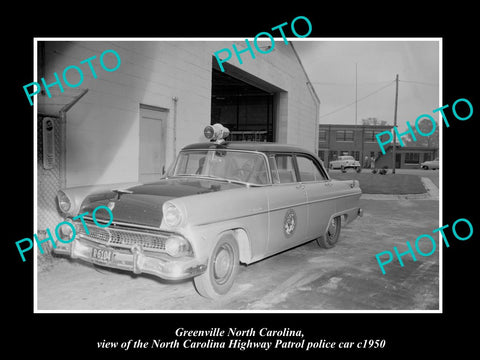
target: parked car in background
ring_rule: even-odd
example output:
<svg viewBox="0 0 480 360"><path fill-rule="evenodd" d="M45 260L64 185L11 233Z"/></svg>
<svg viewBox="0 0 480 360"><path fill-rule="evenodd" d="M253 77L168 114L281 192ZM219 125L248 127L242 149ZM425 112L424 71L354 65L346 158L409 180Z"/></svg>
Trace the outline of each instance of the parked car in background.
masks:
<svg viewBox="0 0 480 360"><path fill-rule="evenodd" d="M58 192L59 207L65 218L75 225L76 238L71 242L58 242L54 252L102 266L140 273L147 273L169 280L193 278L197 291L205 297L214 298L228 292L232 286L240 263L249 264L315 239L320 246L330 249L338 242L341 227L363 214L359 202L361 191L358 180L339 181L331 179L319 159L313 154L299 147L282 144L259 142L227 142L228 130L218 123L205 129L205 136L212 141L188 145L181 150L175 162L163 179L150 183L88 195L79 206L75 189L65 189ZM99 211L93 219L88 215L99 205L107 206L113 214L113 220ZM67 240L72 238L72 227L59 228L59 234ZM107 228L94 225L103 223L111 222Z"/></svg>
<svg viewBox="0 0 480 360"><path fill-rule="evenodd" d="M439 169L439 159L438 157L433 160L429 161L424 161L426 162L421 163L421 168L426 170L430 169L434 170L435 169Z"/></svg>
<svg viewBox="0 0 480 360"><path fill-rule="evenodd" d="M344 156L339 156L337 160L330 161L329 166L330 169L340 169L345 172L348 168L352 168L359 172L361 171L361 167L360 162L355 160L353 156L343 155Z"/></svg>

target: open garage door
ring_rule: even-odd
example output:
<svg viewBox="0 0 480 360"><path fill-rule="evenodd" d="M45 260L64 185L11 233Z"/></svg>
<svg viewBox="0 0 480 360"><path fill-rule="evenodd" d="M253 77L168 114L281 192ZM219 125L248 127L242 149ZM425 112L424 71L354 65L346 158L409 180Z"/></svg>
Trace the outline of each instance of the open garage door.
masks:
<svg viewBox="0 0 480 360"><path fill-rule="evenodd" d="M213 68L212 75L212 100L211 123L220 123L229 128L231 134L230 139L244 141L263 141L272 142L276 141L275 130L276 119L275 112L275 91L268 89L257 87L251 84L256 80L245 82L249 80L249 74L242 74L241 79L233 74L226 72L222 72Z"/></svg>

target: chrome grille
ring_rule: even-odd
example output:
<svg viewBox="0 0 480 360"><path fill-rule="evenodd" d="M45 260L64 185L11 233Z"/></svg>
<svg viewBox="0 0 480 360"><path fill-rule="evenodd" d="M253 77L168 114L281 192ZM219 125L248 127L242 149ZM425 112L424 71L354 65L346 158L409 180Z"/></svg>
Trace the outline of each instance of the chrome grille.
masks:
<svg viewBox="0 0 480 360"><path fill-rule="evenodd" d="M92 223L86 222L89 234L87 234L82 224L77 224L76 229L78 236L103 245L130 249L132 246L137 245L141 246L145 250L162 252L165 251L165 243L169 234L152 232L130 228L115 228L111 227L105 228L101 228Z"/></svg>

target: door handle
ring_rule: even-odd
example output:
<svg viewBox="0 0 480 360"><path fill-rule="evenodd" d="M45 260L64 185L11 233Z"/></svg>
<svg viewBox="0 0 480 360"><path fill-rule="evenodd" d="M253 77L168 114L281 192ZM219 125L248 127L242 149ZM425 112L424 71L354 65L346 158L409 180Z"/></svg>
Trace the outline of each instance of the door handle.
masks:
<svg viewBox="0 0 480 360"><path fill-rule="evenodd" d="M331 182L325 182L325 186L331 186L334 184Z"/></svg>
<svg viewBox="0 0 480 360"><path fill-rule="evenodd" d="M298 183L300 184L297 184L296 188L299 189L304 189L305 187L302 183Z"/></svg>

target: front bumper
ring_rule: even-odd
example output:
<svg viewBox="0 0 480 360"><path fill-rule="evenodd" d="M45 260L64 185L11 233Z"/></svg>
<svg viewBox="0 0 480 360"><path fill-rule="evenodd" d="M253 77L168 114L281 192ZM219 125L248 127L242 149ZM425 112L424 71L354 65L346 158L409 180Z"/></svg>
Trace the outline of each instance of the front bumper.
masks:
<svg viewBox="0 0 480 360"><path fill-rule="evenodd" d="M144 251L141 246L133 246L129 249L117 249L112 247L100 245L85 239L77 239L67 244L57 242L57 247L53 249L56 254L68 255L72 258L107 267L131 271L136 274L143 273L151 274L167 280L176 280L185 279L197 276L205 272L207 265L200 263L195 257L188 257L174 258L168 255ZM103 254L107 254L109 256L95 257L94 252L98 254L99 250Z"/></svg>

